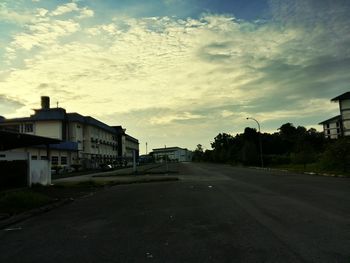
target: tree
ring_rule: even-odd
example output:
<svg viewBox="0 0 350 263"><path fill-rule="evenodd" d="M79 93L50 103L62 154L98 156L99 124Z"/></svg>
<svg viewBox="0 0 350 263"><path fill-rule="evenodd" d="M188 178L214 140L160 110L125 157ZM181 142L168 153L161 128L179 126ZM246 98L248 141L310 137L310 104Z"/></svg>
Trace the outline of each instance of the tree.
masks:
<svg viewBox="0 0 350 263"><path fill-rule="evenodd" d="M204 151L203 153L203 148L201 144L198 144L196 149L193 153L193 157L192 158L193 161L203 161Z"/></svg>
<svg viewBox="0 0 350 263"><path fill-rule="evenodd" d="M245 165L256 165L258 162L258 154L256 146L252 141L246 141L242 149L242 160Z"/></svg>

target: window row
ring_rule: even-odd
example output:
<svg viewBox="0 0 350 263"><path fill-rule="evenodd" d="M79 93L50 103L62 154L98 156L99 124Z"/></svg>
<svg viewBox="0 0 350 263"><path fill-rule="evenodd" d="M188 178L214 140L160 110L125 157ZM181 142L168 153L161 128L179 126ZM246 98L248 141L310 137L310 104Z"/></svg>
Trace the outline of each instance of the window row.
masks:
<svg viewBox="0 0 350 263"><path fill-rule="evenodd" d="M59 157L57 156L52 156L51 159L51 164L54 165L58 165L59 163ZM63 165L67 165L67 157L65 156L61 156L60 159L60 164ZM32 155L31 158L33 160L38 160L38 156L34 155ZM47 156L40 156L40 160L47 160Z"/></svg>

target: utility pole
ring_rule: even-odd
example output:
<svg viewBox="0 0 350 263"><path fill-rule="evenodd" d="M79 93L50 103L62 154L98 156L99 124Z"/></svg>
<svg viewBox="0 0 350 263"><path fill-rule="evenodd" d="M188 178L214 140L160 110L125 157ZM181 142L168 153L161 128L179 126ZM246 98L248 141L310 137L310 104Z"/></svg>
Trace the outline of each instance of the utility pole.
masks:
<svg viewBox="0 0 350 263"><path fill-rule="evenodd" d="M148 153L148 143L146 141L146 156Z"/></svg>
<svg viewBox="0 0 350 263"><path fill-rule="evenodd" d="M137 174L136 161L136 150L133 150L132 154L133 152L133 172L135 176Z"/></svg>
<svg viewBox="0 0 350 263"><path fill-rule="evenodd" d="M166 151L166 144L165 146L165 154L164 152L165 156L166 169L166 173L168 173L168 167L167 156L168 158Z"/></svg>

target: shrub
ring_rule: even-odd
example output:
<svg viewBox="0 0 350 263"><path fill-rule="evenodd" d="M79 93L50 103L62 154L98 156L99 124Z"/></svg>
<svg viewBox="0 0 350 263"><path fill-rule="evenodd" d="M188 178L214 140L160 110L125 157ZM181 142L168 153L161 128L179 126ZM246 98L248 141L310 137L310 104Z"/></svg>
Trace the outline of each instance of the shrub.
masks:
<svg viewBox="0 0 350 263"><path fill-rule="evenodd" d="M348 138L340 138L328 145L328 146L322 156L321 161L323 168L328 169L339 170L343 172L345 172L350 171L350 139Z"/></svg>

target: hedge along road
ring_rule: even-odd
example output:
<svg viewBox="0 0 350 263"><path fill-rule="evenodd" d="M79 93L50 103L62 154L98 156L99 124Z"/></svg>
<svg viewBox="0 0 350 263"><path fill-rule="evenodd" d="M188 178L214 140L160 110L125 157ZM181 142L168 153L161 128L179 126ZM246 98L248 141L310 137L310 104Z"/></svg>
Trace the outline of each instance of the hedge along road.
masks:
<svg viewBox="0 0 350 263"><path fill-rule="evenodd" d="M175 182L123 185L112 187L76 201L68 205L13 226L11 231L0 231L0 262L178 262L350 262L350 180L346 178L333 178L291 174L281 172L229 167L224 165L185 163L171 165L170 169L177 169L180 181Z"/></svg>

